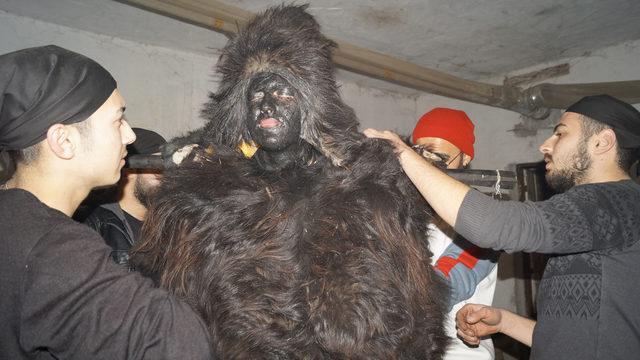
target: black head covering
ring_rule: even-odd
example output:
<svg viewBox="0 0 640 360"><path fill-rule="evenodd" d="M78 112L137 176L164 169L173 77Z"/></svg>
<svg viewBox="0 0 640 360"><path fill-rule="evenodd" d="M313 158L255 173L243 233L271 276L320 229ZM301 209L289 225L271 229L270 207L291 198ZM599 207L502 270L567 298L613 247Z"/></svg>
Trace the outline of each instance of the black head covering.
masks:
<svg viewBox="0 0 640 360"><path fill-rule="evenodd" d="M107 70L91 59L84 56L53 45L20 50L0 56L0 150L20 150L35 144L44 139L49 126L57 123L70 124L86 120L93 113L105 102L116 88L116 82Z"/></svg>
<svg viewBox="0 0 640 360"><path fill-rule="evenodd" d="M573 112L583 115L610 126L616 134L617 141L621 148L640 148L640 112L629 104L609 95L597 95L595 96L588 96L583 98L566 109L567 112Z"/></svg>
<svg viewBox="0 0 640 360"><path fill-rule="evenodd" d="M132 128L136 136L136 140L132 143L127 146L128 155L140 154L141 155L149 155L160 152L160 147L165 144L166 144L166 140L160 135L153 131L148 130L140 128Z"/></svg>

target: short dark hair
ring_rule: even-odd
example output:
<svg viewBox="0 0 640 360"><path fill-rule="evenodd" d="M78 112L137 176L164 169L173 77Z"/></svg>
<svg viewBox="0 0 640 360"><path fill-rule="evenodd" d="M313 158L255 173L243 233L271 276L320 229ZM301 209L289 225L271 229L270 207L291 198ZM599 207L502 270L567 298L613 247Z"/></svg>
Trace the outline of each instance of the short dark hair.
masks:
<svg viewBox="0 0 640 360"><path fill-rule="evenodd" d="M13 167L16 168L18 164L27 165L31 164L37 160L40 154L40 146L44 140L35 144L23 149L15 150L9 150L8 152L10 160L13 162ZM81 137L86 138L90 128L89 119L79 122L66 125L69 126L75 127L78 131Z"/></svg>
<svg viewBox="0 0 640 360"><path fill-rule="evenodd" d="M582 140L584 141L606 129L609 129L613 130L611 126L584 115L580 115L582 122L582 128L581 132ZM628 172L633 164L638 160L638 149L621 148L619 143L616 144L618 166L622 169Z"/></svg>
<svg viewBox="0 0 640 360"><path fill-rule="evenodd" d="M40 142L26 148L18 150L12 150L8 151L10 158L14 165L14 166L18 164L28 165L32 163L39 157L40 151L40 146L41 142Z"/></svg>
<svg viewBox="0 0 640 360"><path fill-rule="evenodd" d="M634 163L638 161L639 157L638 153L639 149L622 148L618 147L618 162L619 166L627 171L629 171Z"/></svg>

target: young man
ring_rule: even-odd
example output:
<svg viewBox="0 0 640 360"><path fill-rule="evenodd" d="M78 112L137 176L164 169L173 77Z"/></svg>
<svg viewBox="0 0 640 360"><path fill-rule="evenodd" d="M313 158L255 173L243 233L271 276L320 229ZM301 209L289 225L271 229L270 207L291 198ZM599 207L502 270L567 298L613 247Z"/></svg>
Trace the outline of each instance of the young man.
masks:
<svg viewBox="0 0 640 360"><path fill-rule="evenodd" d="M211 359L206 329L194 312L185 304L153 286L150 281L115 264L109 258L109 249L97 233L69 217L92 188L118 182L126 153L126 145L134 141L135 136L123 116L125 104L111 75L93 60L56 46L47 46L21 50L0 56L0 148L11 155L17 168L0 192L0 284L3 294L0 298L0 354L6 359Z"/></svg>
<svg viewBox="0 0 640 360"><path fill-rule="evenodd" d="M490 338L482 339L478 345L471 347L465 344L456 336L455 315L466 303L492 304L497 278L497 254L489 250L480 249L457 235L451 227L442 220L430 226L429 246L434 255L435 268L446 280L452 290L450 304L452 308L445 321L446 331L451 340L444 357L445 360L494 359L494 347ZM414 128L412 135L412 142L442 159L449 169L460 169L468 166L474 156L474 125L465 112L447 108L434 108L422 116Z"/></svg>
<svg viewBox="0 0 640 360"><path fill-rule="evenodd" d="M124 168L123 175L118 184L118 202L103 204L94 209L84 222L99 233L111 248L111 257L118 264L128 264L129 251L139 237L140 230L148 208L160 184L162 175L159 171L130 169ZM138 128L132 128L136 136L135 141L127 146L128 156L136 154L147 155L160 154L160 147L167 142L161 135L149 130Z"/></svg>
<svg viewBox="0 0 640 360"><path fill-rule="evenodd" d="M551 136L539 147L546 161L547 181L559 191L566 191L546 201L534 203L498 202L449 177L425 161L408 147L394 133L365 130L367 136L388 139L396 146L403 169L440 216L465 238L479 246L510 251L527 251L555 254L548 262L538 293L538 322L505 311L484 306L468 305L457 314L458 334L471 344L477 344L480 337L500 331L532 347L532 359L634 359L640 351L640 316L636 300L640 295L640 288L633 283L640 276L640 185L632 181L628 173L640 147L640 113L630 105L607 95L584 97L568 108Z"/></svg>

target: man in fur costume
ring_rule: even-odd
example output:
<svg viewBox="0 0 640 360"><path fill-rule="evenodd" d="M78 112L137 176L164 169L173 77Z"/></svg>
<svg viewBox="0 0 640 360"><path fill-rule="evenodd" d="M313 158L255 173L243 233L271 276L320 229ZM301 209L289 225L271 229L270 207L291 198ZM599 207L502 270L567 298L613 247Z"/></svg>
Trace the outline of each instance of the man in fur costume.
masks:
<svg viewBox="0 0 640 360"><path fill-rule="evenodd" d="M164 185L143 229L143 240L131 260L136 267L191 303L209 326L216 352L224 359L440 359L447 344L442 325L448 294L444 285L432 269L425 234L431 212L408 179L402 173L391 147L383 141L368 140L357 131L358 122L352 109L341 101L334 79L331 52L335 44L321 35L318 24L303 6L279 6L262 13L226 45L217 67L223 78L217 93L212 94L202 113L209 121L203 129L173 141L174 149L193 142L199 145L180 166L166 173ZM255 144L259 149L248 160L236 150L239 144Z"/></svg>

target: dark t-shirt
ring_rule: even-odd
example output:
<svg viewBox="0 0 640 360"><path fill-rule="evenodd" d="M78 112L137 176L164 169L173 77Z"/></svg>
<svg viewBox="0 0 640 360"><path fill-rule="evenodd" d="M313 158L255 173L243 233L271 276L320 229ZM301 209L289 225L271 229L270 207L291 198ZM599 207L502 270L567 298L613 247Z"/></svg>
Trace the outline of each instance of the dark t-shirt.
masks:
<svg viewBox="0 0 640 360"><path fill-rule="evenodd" d="M171 296L165 290L154 288L150 281L115 264L109 258L109 249L99 235L84 225L77 223L62 213L45 205L30 193L20 189L0 190L0 290L0 358L16 360L25 359L211 359L211 355L206 327L189 306Z"/></svg>
<svg viewBox="0 0 640 360"><path fill-rule="evenodd" d="M546 201L533 203L498 202L471 190L464 199L457 218L456 230L478 246L511 251L528 251L552 254L544 273L538 293L538 320L533 333L532 359L637 359L640 353L640 288L637 284L640 278L640 185L628 180L624 181L579 185Z"/></svg>
<svg viewBox="0 0 640 360"><path fill-rule="evenodd" d="M123 210L124 215L126 220L130 227L132 231L134 242L141 237L140 236L140 232L143 222L134 217L127 212Z"/></svg>

